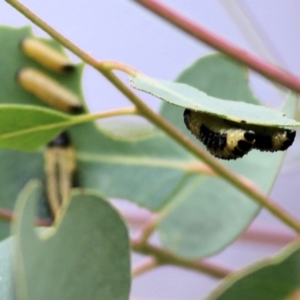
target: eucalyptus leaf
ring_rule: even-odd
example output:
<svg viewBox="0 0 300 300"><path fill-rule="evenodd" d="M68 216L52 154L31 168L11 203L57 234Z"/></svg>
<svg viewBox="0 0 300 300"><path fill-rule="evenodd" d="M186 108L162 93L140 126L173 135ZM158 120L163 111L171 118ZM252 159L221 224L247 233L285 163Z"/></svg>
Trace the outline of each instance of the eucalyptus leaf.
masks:
<svg viewBox="0 0 300 300"><path fill-rule="evenodd" d="M63 130L67 127L72 118L73 117L52 110L34 106L22 105L0 105L0 148L8 148L18 150L34 150L42 146L47 142L55 137Z"/></svg>
<svg viewBox="0 0 300 300"><path fill-rule="evenodd" d="M130 288L130 256L128 235L126 226L120 216L104 198L91 192L73 191L69 205L63 213L63 217L56 222L55 227L44 230L38 233L34 229L33 224L36 205L41 192L41 186L35 181L31 181L23 190L18 199L16 206L17 219L14 225L15 242L13 258L16 282L16 294L18 300L62 299L66 300L87 299L103 299L128 300Z"/></svg>
<svg viewBox="0 0 300 300"><path fill-rule="evenodd" d="M227 56L219 53L213 53L200 58L180 73L176 80L178 82L185 83L200 90L213 97L237 101L241 101L254 104L261 105L260 101L255 96L249 85L249 73L247 68L236 61L231 59ZM209 76L206 75L209 69Z"/></svg>
<svg viewBox="0 0 300 300"><path fill-rule="evenodd" d="M169 198L187 174L186 164L192 161L192 156L163 134L153 131L152 133L136 139L128 139L114 138L97 128L92 124L82 124L84 125L75 126L70 130L71 136L76 150L78 166L77 176L79 185L95 189L108 196L131 200L139 205L155 211L159 210Z"/></svg>
<svg viewBox="0 0 300 300"><path fill-rule="evenodd" d="M287 118L282 112L259 105L244 102L238 101L226 100L213 97L193 87L183 83L160 80L151 78L139 73L138 73L133 77L131 79L131 85L135 88L153 95L167 102L184 108L188 108L192 110L212 114L235 122L253 124L272 127L283 127L300 126L300 123L292 119Z"/></svg>
<svg viewBox="0 0 300 300"><path fill-rule="evenodd" d="M227 278L223 280L221 284L205 300L234 300L238 299L249 300L293 300L299 299L300 283L300 245L299 241L285 249L280 253L273 257L262 260L252 265L234 273Z"/></svg>

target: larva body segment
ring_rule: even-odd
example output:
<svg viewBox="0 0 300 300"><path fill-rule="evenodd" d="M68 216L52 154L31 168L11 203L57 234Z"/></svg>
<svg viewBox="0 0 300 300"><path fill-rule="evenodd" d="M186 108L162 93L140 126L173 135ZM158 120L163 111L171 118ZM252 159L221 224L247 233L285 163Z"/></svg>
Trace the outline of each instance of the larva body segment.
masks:
<svg viewBox="0 0 300 300"><path fill-rule="evenodd" d="M235 159L242 157L252 149L255 139L255 133L251 130L245 130L237 127L233 127L232 124L218 117L204 113L196 112L186 109L184 112L184 120L187 127L191 132L194 135L204 144L209 152L216 157L219 158L228 160Z"/></svg>
<svg viewBox="0 0 300 300"><path fill-rule="evenodd" d="M83 107L79 99L76 94L62 85L45 74L39 71L32 68L26 68L19 71L17 75L17 79L20 85L27 91L31 93L41 100L50 105L62 111L70 113L79 113L83 111Z"/></svg>
<svg viewBox="0 0 300 300"><path fill-rule="evenodd" d="M37 62L43 66L55 72L64 73L70 72L75 69L74 65L68 58L45 43L38 39L32 38L25 38L21 43L21 49L23 53Z"/></svg>
<svg viewBox="0 0 300 300"><path fill-rule="evenodd" d="M294 130L278 128L272 128L262 129L258 128L260 129L256 129L256 137L255 142L253 148L262 151L267 151L272 152L279 151L283 151L290 147L293 143L296 135L296 131Z"/></svg>

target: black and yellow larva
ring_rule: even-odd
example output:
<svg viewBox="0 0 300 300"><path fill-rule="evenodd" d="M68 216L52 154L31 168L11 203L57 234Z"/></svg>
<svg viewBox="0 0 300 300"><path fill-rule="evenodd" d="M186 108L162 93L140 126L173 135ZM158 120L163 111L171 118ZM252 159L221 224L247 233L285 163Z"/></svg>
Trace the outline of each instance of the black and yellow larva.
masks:
<svg viewBox="0 0 300 300"><path fill-rule="evenodd" d="M295 131L288 129L261 126L257 125L251 125L244 122L239 123L223 119L217 116L201 112L196 112L185 108L184 115L184 121L188 130L200 140L211 154L218 158L229 160L242 157L253 149L257 149L261 151L270 151L270 152L286 150L293 143L296 133Z"/></svg>
<svg viewBox="0 0 300 300"><path fill-rule="evenodd" d="M75 153L70 141L70 139L66 132L63 132L57 137L48 144L44 154L45 161L46 187L47 197L50 208L53 216L57 217L61 207L62 203L68 199L70 194L71 189L74 185L74 176L76 169L76 164Z"/></svg>
<svg viewBox="0 0 300 300"><path fill-rule="evenodd" d="M23 53L37 62L46 68L56 72L63 73L67 73L73 71L75 68L74 64L65 56L48 45L40 40L35 38L26 38L21 42L20 46Z"/></svg>
<svg viewBox="0 0 300 300"><path fill-rule="evenodd" d="M19 71L17 75L17 80L20 85L27 91L35 95L38 99L42 100L49 105L54 107L62 111L74 114L83 112L83 108L82 104L76 94L73 93L73 92L45 74L44 73L32 68L24 68Z"/></svg>

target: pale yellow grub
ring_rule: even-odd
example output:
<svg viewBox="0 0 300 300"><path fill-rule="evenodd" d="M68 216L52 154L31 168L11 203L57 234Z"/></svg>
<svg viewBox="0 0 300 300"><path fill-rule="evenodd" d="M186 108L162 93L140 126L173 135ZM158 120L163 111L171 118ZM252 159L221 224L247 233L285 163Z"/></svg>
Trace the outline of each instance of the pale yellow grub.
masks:
<svg viewBox="0 0 300 300"><path fill-rule="evenodd" d="M79 98L73 92L62 85L45 74L39 71L32 68L27 68L19 71L18 76L18 81L21 86L27 91L31 93L41 100L50 105L62 111L72 113L78 113L82 109L82 105Z"/></svg>
<svg viewBox="0 0 300 300"><path fill-rule="evenodd" d="M43 66L53 71L61 73L68 72L74 70L74 65L68 58L45 43L38 39L32 38L27 38L22 41L21 45L21 49L23 53L42 65Z"/></svg>

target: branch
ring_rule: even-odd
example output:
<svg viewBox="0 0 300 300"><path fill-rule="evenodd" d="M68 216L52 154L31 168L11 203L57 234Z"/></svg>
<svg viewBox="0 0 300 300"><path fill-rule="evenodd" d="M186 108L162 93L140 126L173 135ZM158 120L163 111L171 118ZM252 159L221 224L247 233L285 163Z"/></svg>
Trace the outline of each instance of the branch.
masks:
<svg viewBox="0 0 300 300"><path fill-rule="evenodd" d="M232 271L223 267L217 266L206 262L186 259L177 256L167 251L155 246L151 245L147 243L141 243L138 241L132 241L132 247L133 251L147 255L153 256L157 262L161 265L165 264L166 265L172 265L180 267L209 275L212 277L221 279L230 274Z"/></svg>
<svg viewBox="0 0 300 300"><path fill-rule="evenodd" d="M254 225L252 224L239 238L239 240L255 243L271 245L285 246L292 242L298 238L300 237L300 236L292 232L285 230L278 226L279 227L275 226L273 227L262 225Z"/></svg>
<svg viewBox="0 0 300 300"><path fill-rule="evenodd" d="M135 278L157 267L161 265L156 259L152 258L146 260L145 261L136 267L134 269L132 273L132 278Z"/></svg>
<svg viewBox="0 0 300 300"><path fill-rule="evenodd" d="M0 220L8 222L14 221L12 220L15 219L16 216L15 215L12 211L4 209L5 208L0 208ZM46 227L51 226L51 223L53 222L44 219L36 218L36 220L35 222L37 226L42 226Z"/></svg>
<svg viewBox="0 0 300 300"><path fill-rule="evenodd" d="M166 20L180 29L215 49L242 63L258 73L300 94L300 78L270 63L266 62L238 47L219 36L211 32L205 28L199 25L159 2L155 0L133 0L137 3L145 7L157 15Z"/></svg>

